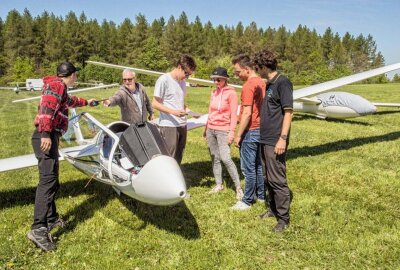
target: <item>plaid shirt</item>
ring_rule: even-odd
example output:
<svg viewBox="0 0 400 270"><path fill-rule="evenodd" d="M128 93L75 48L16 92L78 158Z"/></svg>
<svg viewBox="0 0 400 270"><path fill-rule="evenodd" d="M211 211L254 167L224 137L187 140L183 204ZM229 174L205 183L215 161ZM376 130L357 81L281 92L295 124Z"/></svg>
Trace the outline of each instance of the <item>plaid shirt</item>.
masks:
<svg viewBox="0 0 400 270"><path fill-rule="evenodd" d="M42 90L42 96L38 108L38 112L35 118L34 123L40 133L42 133L42 137L49 137L50 133L54 131L63 134L68 130L68 108L81 107L87 105L87 101L85 99L74 96L70 96L67 92L67 86L63 83L62 79L55 76L49 76L42 79L44 83Z"/></svg>

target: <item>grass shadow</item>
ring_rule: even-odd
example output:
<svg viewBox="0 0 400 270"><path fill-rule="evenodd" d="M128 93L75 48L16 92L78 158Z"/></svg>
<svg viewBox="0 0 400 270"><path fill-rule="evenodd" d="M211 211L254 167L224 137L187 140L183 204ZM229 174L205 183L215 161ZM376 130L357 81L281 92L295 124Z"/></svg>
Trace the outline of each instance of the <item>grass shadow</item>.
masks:
<svg viewBox="0 0 400 270"><path fill-rule="evenodd" d="M35 187L31 187L14 190L0 191L0 209L4 209L16 206L21 206L25 205L34 204L35 199L36 185ZM59 191L57 194L57 198L62 198L71 196L73 197L81 194L87 181L83 180L77 180L75 181L69 181L65 183L61 183Z"/></svg>
<svg viewBox="0 0 400 270"><path fill-rule="evenodd" d="M143 203L125 195L118 196L109 186L95 183L87 189L85 193L91 195L90 197L63 215L68 222L67 226L57 231L53 236L57 238L64 234L71 232L80 224L93 217L94 213L100 209L106 207L109 201L117 197L131 213L135 215L144 222L144 225L138 228L130 225L129 222L125 222L109 213L108 217L116 222L133 230L143 229L149 224L154 225L160 229L169 231L175 234L178 234L188 239L196 239L200 237L200 231L197 222L185 204L181 203L173 206L155 206ZM68 194L68 190L64 188L64 192Z"/></svg>
<svg viewBox="0 0 400 270"><path fill-rule="evenodd" d="M337 141L315 146L307 146L296 148L291 149L289 148L288 152L287 159L294 159L299 157L308 156L313 156L322 154L332 152L343 150L347 150L352 148L367 144L379 142L396 140L400 138L400 132L392 132L383 135L367 137L363 137L359 138L344 140Z"/></svg>
<svg viewBox="0 0 400 270"><path fill-rule="evenodd" d="M169 206L156 206L147 204L131 199L124 195L120 195L120 200L130 211L144 222L140 228L134 228L140 230L145 228L149 224L155 225L159 229L168 231L181 236L187 239L200 239L200 230L196 220L184 202L181 202L175 205Z"/></svg>
<svg viewBox="0 0 400 270"><path fill-rule="evenodd" d="M211 157L210 160L204 161L198 161L189 163L185 163L181 164L181 169L184 175L188 188L191 187L201 186L210 187L215 185L214 174L213 176ZM230 176L226 169L224 165L222 165L222 175L224 182L225 186L232 188L234 191L234 184L230 177ZM240 177L243 178L241 174L240 163L240 159L235 157L231 157L236 166ZM204 182L204 179L210 179L210 181Z"/></svg>
<svg viewBox="0 0 400 270"><path fill-rule="evenodd" d="M376 115L382 115L393 114L400 113L400 110L389 110L391 111L387 110L389 111L379 111L373 114Z"/></svg>
<svg viewBox="0 0 400 270"><path fill-rule="evenodd" d="M336 123L355 124L365 126L372 126L372 124L355 120L337 119L328 118L326 119L320 119L315 116L316 115L299 114L295 114L293 118L294 121L313 120L325 121L330 122Z"/></svg>

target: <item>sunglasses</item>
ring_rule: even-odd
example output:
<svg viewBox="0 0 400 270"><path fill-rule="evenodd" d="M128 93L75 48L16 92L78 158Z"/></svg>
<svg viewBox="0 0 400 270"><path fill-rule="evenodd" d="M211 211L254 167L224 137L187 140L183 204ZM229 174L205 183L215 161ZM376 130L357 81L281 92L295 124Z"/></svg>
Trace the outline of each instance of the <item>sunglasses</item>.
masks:
<svg viewBox="0 0 400 270"><path fill-rule="evenodd" d="M192 72L190 72L186 70L181 66L181 68L184 72L185 77L188 78L191 74L192 76Z"/></svg>
<svg viewBox="0 0 400 270"><path fill-rule="evenodd" d="M133 80L133 78L123 78L123 81L126 82L127 81L128 82L132 82Z"/></svg>

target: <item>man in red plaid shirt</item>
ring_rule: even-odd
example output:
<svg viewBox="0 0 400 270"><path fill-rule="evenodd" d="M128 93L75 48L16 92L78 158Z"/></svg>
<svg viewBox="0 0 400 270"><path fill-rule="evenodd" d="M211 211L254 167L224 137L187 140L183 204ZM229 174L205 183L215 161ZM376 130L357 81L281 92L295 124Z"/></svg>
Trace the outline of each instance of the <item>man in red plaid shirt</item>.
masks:
<svg viewBox="0 0 400 270"><path fill-rule="evenodd" d="M51 238L50 230L57 226L63 226L64 222L59 216L56 209L55 200L55 196L59 188L59 154L58 150L59 142L59 138L68 130L68 108L82 107L87 105L94 106L98 104L95 99L86 100L75 96L70 96L66 90L76 82L77 76L76 72L81 69L76 67L71 62L63 62L57 68L57 76L48 76L43 79L44 84L42 90L42 95L38 109L38 112L34 120L35 130L32 136L32 145L38 162L39 174L39 181L36 192L34 214L34 221L27 236L32 241L40 248L45 251L54 250L56 247Z"/></svg>

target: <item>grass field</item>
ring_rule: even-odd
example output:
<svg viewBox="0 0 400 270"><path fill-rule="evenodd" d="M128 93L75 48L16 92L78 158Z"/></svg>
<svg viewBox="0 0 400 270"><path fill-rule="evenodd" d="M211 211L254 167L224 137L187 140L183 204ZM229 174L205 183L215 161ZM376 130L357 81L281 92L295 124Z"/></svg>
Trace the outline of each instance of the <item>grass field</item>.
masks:
<svg viewBox="0 0 400 270"><path fill-rule="evenodd" d="M125 196L118 197L107 185L95 182L84 188L89 179L66 162L61 163L60 173L61 187L57 200L58 211L70 221L68 226L55 232L58 248L56 252L43 253L25 238L32 222L34 196L39 174L35 167L0 174L0 269L300 269L400 269L400 146L399 111L385 109L375 115L344 121L326 121L302 114L295 114L288 156L288 178L294 197L291 210L291 226L286 232L277 234L271 231L275 220L258 220L257 216L266 208L258 203L247 212L234 212L230 208L236 201L231 181L225 177L230 187L220 194L207 194L214 183L206 142L201 138L202 128L190 132L182 166L192 197L177 205L169 207L157 207L144 204ZM31 153L30 137L33 130L32 122L38 102L11 104L11 100L38 94L22 92L17 96L11 91L2 91L0 102L0 158ZM400 102L400 84L382 85L357 85L344 87L340 90L362 95L373 102ZM187 103L194 111L207 112L210 88L190 88ZM105 123L119 119L118 108L84 108ZM85 93L81 96L103 98L108 96L116 90L102 90L92 93ZM239 165L238 150L233 148L234 161Z"/></svg>

